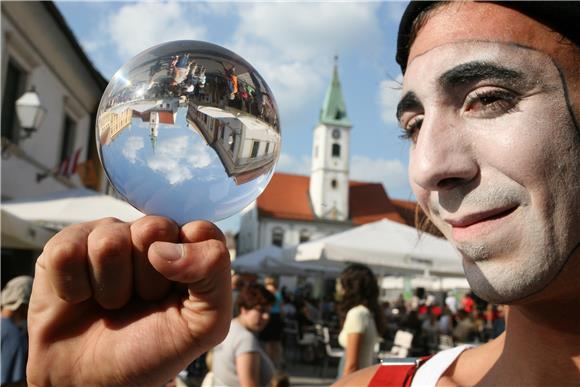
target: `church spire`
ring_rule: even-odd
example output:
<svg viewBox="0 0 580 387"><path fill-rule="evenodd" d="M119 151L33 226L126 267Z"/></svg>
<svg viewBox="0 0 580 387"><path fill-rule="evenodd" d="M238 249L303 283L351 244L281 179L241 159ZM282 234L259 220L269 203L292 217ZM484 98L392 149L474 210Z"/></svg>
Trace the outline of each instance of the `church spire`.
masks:
<svg viewBox="0 0 580 387"><path fill-rule="evenodd" d="M321 111L319 123L338 126L351 127L352 125L347 115L346 109L340 83L338 72L338 57L337 54L334 58L335 61L332 78L331 82L327 91Z"/></svg>

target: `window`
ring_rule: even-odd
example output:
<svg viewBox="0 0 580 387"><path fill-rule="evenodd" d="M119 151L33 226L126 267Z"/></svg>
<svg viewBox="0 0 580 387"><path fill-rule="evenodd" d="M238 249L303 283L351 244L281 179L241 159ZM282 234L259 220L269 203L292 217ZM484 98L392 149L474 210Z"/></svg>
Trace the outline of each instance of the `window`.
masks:
<svg viewBox="0 0 580 387"><path fill-rule="evenodd" d="M299 243L301 243L306 242L310 240L310 234L308 230L301 230L299 236Z"/></svg>
<svg viewBox="0 0 580 387"><path fill-rule="evenodd" d="M267 155L269 152L270 142L266 142L265 154Z"/></svg>
<svg viewBox="0 0 580 387"><path fill-rule="evenodd" d="M332 145L332 157L340 157L340 144L335 143L333 144Z"/></svg>
<svg viewBox="0 0 580 387"><path fill-rule="evenodd" d="M272 231L272 245L279 246L277 247L282 247L283 243L284 232L282 228L280 227L275 227Z"/></svg>
<svg viewBox="0 0 580 387"><path fill-rule="evenodd" d="M22 96L25 90L26 74L12 59L9 59L6 74L2 104L1 127L1 135L14 143L18 143L20 137L19 132L20 126L16 114L15 104L17 99Z"/></svg>
<svg viewBox="0 0 580 387"><path fill-rule="evenodd" d="M338 188L337 187L337 181L336 179L332 179L331 182L331 187L334 189Z"/></svg>
<svg viewBox="0 0 580 387"><path fill-rule="evenodd" d="M230 150L233 154L235 147L235 138L233 133L228 135L228 143L230 146Z"/></svg>
<svg viewBox="0 0 580 387"><path fill-rule="evenodd" d="M75 134L76 122L67 114L65 114L63 126L62 142L61 144L60 163L72 155L74 151L75 139Z"/></svg>
<svg viewBox="0 0 580 387"><path fill-rule="evenodd" d="M257 157L260 143L259 141L254 141L253 143L251 155L251 158L253 158Z"/></svg>

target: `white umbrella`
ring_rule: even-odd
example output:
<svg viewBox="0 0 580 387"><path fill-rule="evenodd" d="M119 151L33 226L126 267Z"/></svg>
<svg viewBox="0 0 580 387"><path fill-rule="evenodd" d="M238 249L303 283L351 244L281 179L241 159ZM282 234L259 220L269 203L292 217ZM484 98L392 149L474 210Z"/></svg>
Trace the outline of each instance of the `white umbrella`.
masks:
<svg viewBox="0 0 580 387"><path fill-rule="evenodd" d="M2 209L1 212L1 243L3 248L30 249L41 250L46 243L56 232L56 231L32 223L18 217Z"/></svg>
<svg viewBox="0 0 580 387"><path fill-rule="evenodd" d="M14 216L37 225L44 225L56 229L60 229L68 225L95 220L105 217L115 217L124 221L133 221L143 216L143 214L124 201L84 188L78 188L46 195L3 202L1 206L3 213L8 213Z"/></svg>
<svg viewBox="0 0 580 387"><path fill-rule="evenodd" d="M381 274L398 274L402 275L419 274L428 274L440 276L450 276L463 277L462 258L449 242L426 233L421 234L414 228L385 219L379 221L360 226L347 231L317 240L302 244L297 247L296 260L300 261L341 262L358 262L368 265Z"/></svg>
<svg viewBox="0 0 580 387"><path fill-rule="evenodd" d="M276 264L275 258L281 257L281 248L272 245L249 253L237 256L232 262L231 265L232 269L240 272L257 273L263 272L266 268Z"/></svg>
<svg viewBox="0 0 580 387"><path fill-rule="evenodd" d="M336 265L323 265L313 262L297 262L292 259L294 255L295 248L293 247L283 249L272 245L237 257L232 262L232 269L241 272L275 275L287 275L306 276L310 275L335 277L340 273L341 267Z"/></svg>

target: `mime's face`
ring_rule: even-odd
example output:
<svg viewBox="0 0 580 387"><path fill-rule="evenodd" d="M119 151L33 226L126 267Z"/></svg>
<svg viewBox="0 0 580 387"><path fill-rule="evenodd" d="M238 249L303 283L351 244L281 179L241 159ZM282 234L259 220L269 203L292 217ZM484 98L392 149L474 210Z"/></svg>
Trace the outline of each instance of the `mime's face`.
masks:
<svg viewBox="0 0 580 387"><path fill-rule="evenodd" d="M496 303L514 302L541 290L557 276L580 241L580 134L575 127L567 93L579 93L577 89L567 91L562 75L553 59L540 49L520 46L518 40L493 39L493 31L480 40L471 36L467 40L459 33L465 20L459 17L450 28L441 29L441 40L431 31L427 41L418 39L421 46L412 53L405 76L399 114L401 125L412 140L409 172L412 187L420 204L432 221L462 253L465 272L471 286L479 296ZM437 23L437 15L427 23ZM496 6L495 12L501 12L502 7ZM456 32L457 39L448 38Z"/></svg>

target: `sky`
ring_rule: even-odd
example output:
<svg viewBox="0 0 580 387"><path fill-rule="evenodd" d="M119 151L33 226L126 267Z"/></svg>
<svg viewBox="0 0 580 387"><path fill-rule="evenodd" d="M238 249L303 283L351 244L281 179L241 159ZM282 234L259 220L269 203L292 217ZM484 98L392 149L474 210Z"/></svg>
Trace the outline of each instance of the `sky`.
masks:
<svg viewBox="0 0 580 387"><path fill-rule="evenodd" d="M185 2L181 1L157 2L90 2L56 1L57 5L80 44L97 69L108 79L133 56L154 45L175 40L202 40L223 46L237 53L254 66L270 86L279 107L282 137L281 155L275 171L309 175L312 150L313 129L317 124L323 100L331 78L335 55L338 55L338 69L348 115L352 123L350 151L350 180L381 182L391 198L414 200L408 181L408 142L399 138L400 131L395 118L395 107L399 97L401 73L395 61L396 33L406 2ZM240 220L235 217L219 224L225 230L236 231Z"/></svg>

